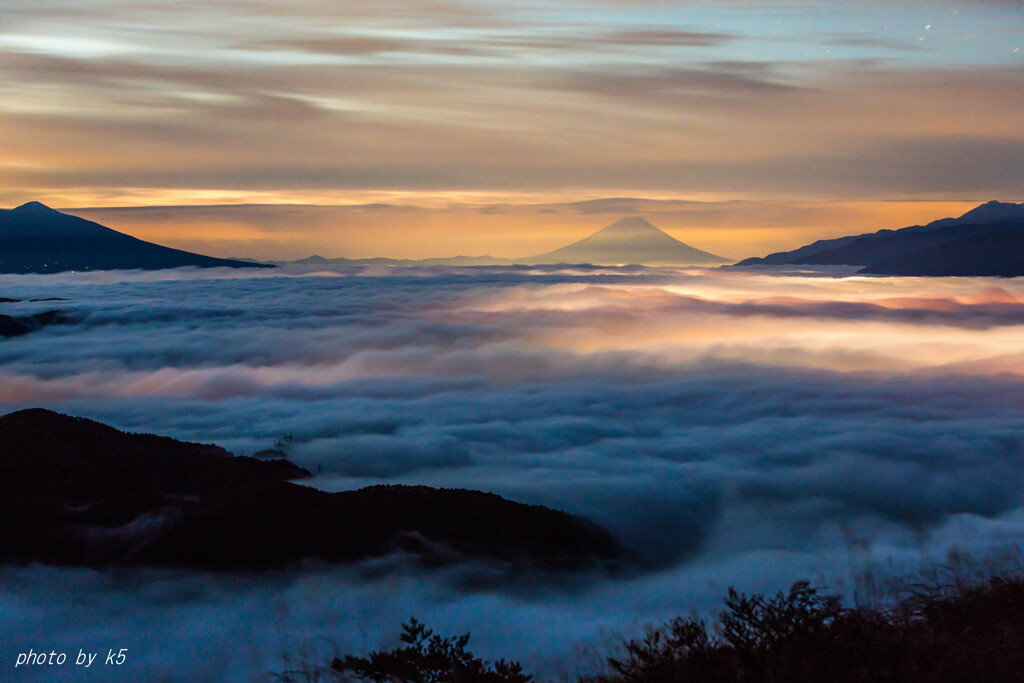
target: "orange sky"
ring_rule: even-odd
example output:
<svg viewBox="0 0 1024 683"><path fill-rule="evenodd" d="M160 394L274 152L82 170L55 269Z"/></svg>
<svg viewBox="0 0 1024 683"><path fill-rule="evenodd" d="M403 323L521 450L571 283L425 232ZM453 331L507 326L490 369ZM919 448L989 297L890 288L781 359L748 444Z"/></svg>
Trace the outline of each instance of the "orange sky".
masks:
<svg viewBox="0 0 1024 683"><path fill-rule="evenodd" d="M960 213L986 200L1024 201L1024 15L1018 2L942 0L898 4L828 0L818 3L739 1L726 6L685 1L559 0L537 3L390 0L376 3L268 0L257 3L186 0L172 4L85 0L70 6L33 0L8 0L0 33L0 207L36 200L61 208L177 206L177 211L89 214L140 237L218 255L294 258L316 252L328 256L441 256L461 253L521 256L563 245L625 215L575 207L574 202L620 196L673 201L633 211L699 248L739 258L797 245L811 238L918 223ZM263 212L191 208L198 204L303 204ZM350 208L362 204L401 206L402 210Z"/></svg>
<svg viewBox="0 0 1024 683"><path fill-rule="evenodd" d="M765 201L729 202L599 201L591 203L519 205L450 205L445 207L260 205L74 210L67 211L147 240L214 255L290 259L317 254L327 257L362 258L376 256L415 258L485 254L505 258L518 258L548 251L584 237L626 215L640 215L688 244L735 260L792 248L818 239L924 223L942 217L960 215L976 205L976 201L805 202Z"/></svg>

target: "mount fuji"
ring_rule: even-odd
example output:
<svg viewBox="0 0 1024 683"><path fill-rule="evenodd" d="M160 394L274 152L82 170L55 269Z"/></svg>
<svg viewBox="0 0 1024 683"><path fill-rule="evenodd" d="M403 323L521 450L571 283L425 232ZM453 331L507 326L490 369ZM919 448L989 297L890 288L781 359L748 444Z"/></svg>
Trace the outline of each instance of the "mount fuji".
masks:
<svg viewBox="0 0 1024 683"><path fill-rule="evenodd" d="M621 265L630 264L653 265L715 265L728 263L732 260L694 248L674 238L641 217L623 218L582 240L550 252L517 260L517 262L527 264L584 263L599 265Z"/></svg>

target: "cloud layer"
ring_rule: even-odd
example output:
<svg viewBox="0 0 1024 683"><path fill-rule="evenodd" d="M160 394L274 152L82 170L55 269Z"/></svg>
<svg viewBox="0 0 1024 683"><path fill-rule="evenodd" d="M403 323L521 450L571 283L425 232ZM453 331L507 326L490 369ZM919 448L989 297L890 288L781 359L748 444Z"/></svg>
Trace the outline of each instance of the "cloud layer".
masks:
<svg viewBox="0 0 1024 683"><path fill-rule="evenodd" d="M1015 280L837 277L841 270L815 277L685 269L517 267L513 268L288 270L256 273L195 271L0 276L0 295L20 299L60 296L69 322L0 344L0 396L4 410L41 405L131 429L220 444L238 453L252 453L291 433L290 458L319 474L312 484L332 491L386 481L478 488L583 514L610 528L646 567L619 577L587 576L556 583L505 576L495 567L468 567L422 575L396 559L353 569L315 569L245 582L162 572L131 577L39 568L5 570L0 579L4 631L22 634L10 647L131 647L137 672L225 680L280 666L278 624L293 642L327 635L349 650L382 645L410 614L451 632L470 630L487 656L528 656L530 666L551 674L600 667L600 645L637 632L644 622L714 607L727 586L771 591L806 576L857 599L875 599L930 562L973 556L967 572L1019 563L1024 533L1024 408L1020 406L1024 286ZM55 303L3 303L5 315Z"/></svg>

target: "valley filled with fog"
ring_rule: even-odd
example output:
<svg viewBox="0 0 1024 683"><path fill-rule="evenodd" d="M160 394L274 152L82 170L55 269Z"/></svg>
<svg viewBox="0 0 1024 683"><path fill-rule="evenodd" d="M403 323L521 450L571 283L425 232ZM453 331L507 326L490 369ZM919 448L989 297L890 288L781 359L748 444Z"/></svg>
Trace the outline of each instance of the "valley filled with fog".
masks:
<svg viewBox="0 0 1024 683"><path fill-rule="evenodd" d="M612 532L629 553L617 566L556 575L476 561L426 569L395 555L352 566L313 565L260 575L222 575L165 570L97 571L36 566L0 568L0 632L11 635L10 649L127 649L138 680L234 680L284 668L282 653L319 662L334 654L392 645L404 620L414 616L443 634L472 632L471 650L487 658L512 657L546 681L597 672L619 642L675 615L714 615L727 589L774 592L801 578L853 602L874 603L902 596L911 584L1023 568L1024 549L1024 280L990 278L872 278L841 268L811 273L777 270L513 266L460 268L287 268L255 272L191 270L0 276L3 315L30 315L58 308L61 321L26 335L0 341L0 412L40 406L135 431L222 446L241 456L276 446L317 476L304 484L335 492L384 482L478 489L588 517ZM25 680L100 680L93 671L26 671Z"/></svg>

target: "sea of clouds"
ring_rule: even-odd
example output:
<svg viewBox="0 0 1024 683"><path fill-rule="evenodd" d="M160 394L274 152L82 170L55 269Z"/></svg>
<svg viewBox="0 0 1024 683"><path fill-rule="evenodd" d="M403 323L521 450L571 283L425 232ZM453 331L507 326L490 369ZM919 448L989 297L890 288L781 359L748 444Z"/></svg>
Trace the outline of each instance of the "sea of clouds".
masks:
<svg viewBox="0 0 1024 683"><path fill-rule="evenodd" d="M512 267L106 273L0 276L0 296L27 300L0 305L8 316L60 308L63 321L30 335L0 341L0 413L38 405L132 430L221 445L238 454L252 454L291 434L288 457L318 474L310 484L333 492L381 482L475 488L584 515L610 529L631 553L627 566L552 578L479 563L426 571L400 556L349 567L312 566L255 577L145 570L104 572L31 566L0 569L0 680L109 680L112 671L13 667L15 655L30 648L69 652L129 649L123 680L226 681L259 679L266 672L395 643L401 622L413 615L444 634L471 632L470 649L489 658L512 657L546 680L597 672L620 641L676 614L714 615L727 588L774 592L803 577L851 602L877 602L944 578L1020 569L1024 552L1024 282L1018 280L863 278L841 269L820 273L691 269Z"/></svg>

